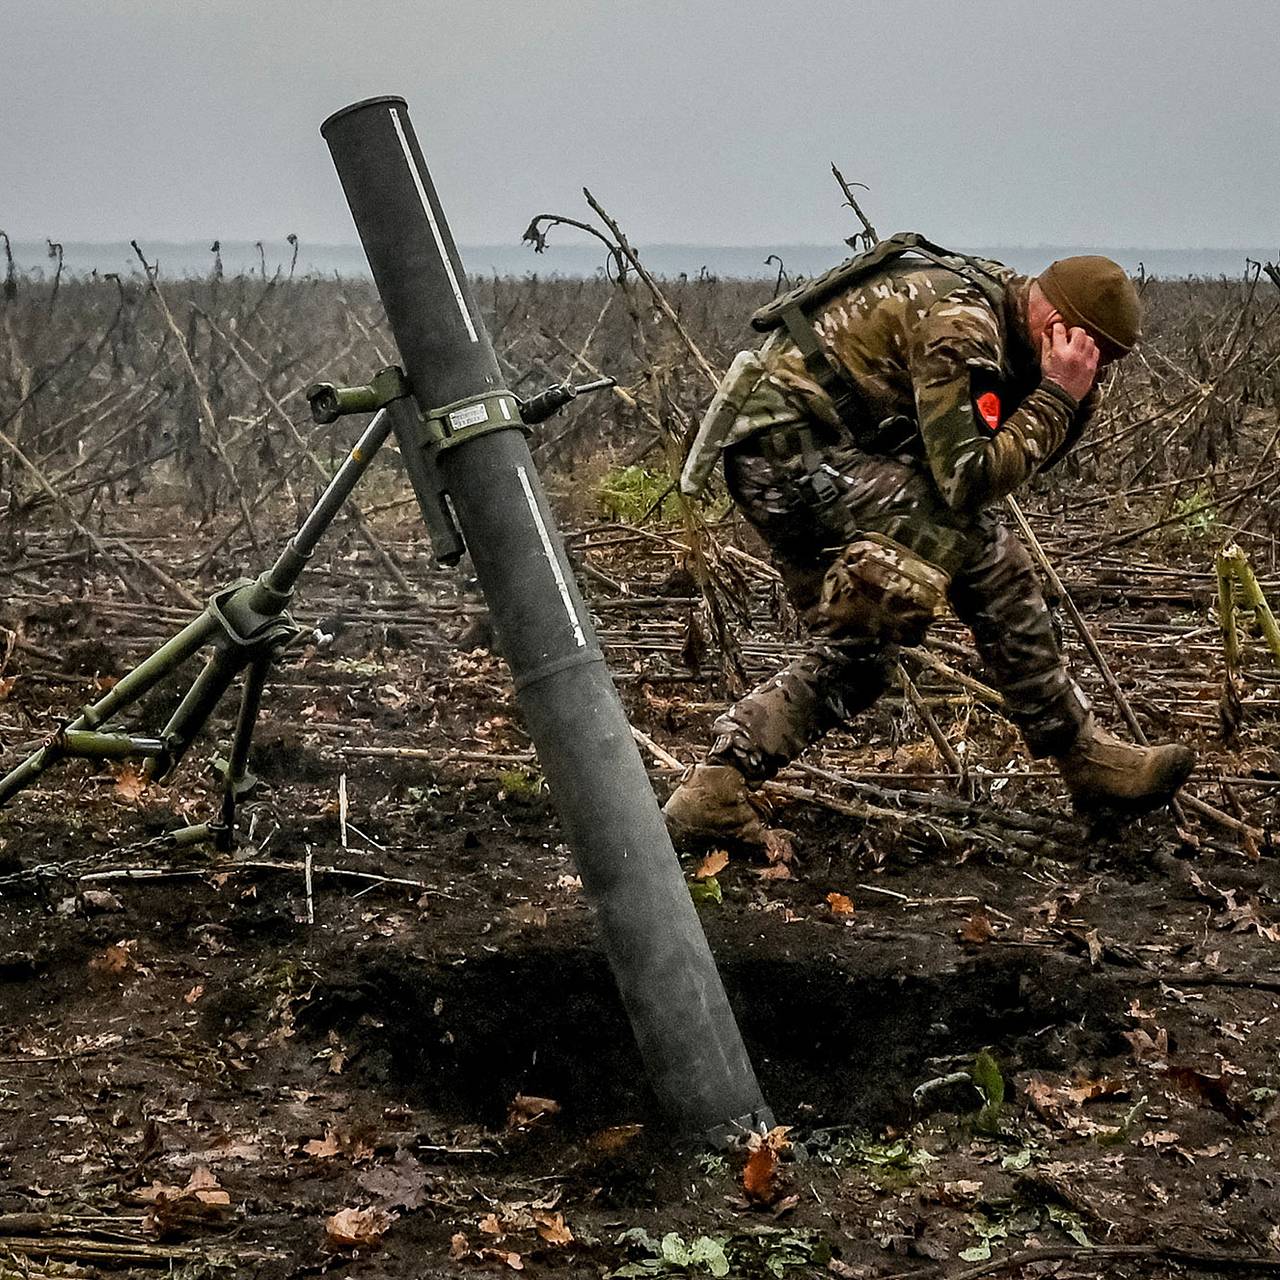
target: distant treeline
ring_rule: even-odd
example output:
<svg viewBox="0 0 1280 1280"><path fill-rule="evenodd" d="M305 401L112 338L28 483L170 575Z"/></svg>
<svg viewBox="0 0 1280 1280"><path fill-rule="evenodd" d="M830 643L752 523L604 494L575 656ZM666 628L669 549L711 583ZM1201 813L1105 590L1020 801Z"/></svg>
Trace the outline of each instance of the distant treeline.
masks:
<svg viewBox="0 0 1280 1280"><path fill-rule="evenodd" d="M281 238L259 242L222 241L215 256L211 240L174 242L147 240L140 242L150 261L159 263L162 274L171 278L209 275L219 258L224 274L289 274L368 277L367 265L359 244L298 244L295 263L293 245ZM666 244L641 247L641 257L652 272L663 277L711 275L722 278L760 279L775 277L780 261L790 277L815 275L849 255L846 245L727 246ZM1102 252L1114 258L1132 272L1165 278L1241 276L1248 261L1276 261L1280 247L1265 249L1220 248L1174 249L1046 245L1042 246L980 246L972 250L1033 274L1056 258L1082 252ZM604 247L565 240L539 255L525 244L462 246L464 264L472 274L520 277L532 273L573 278L590 277L606 269ZM64 272L76 275L114 272L129 276L141 270L128 241L94 243L64 240L61 244ZM12 247L17 268L25 273L52 274L57 264L47 241L15 241ZM938 229L925 229L938 238L946 239Z"/></svg>

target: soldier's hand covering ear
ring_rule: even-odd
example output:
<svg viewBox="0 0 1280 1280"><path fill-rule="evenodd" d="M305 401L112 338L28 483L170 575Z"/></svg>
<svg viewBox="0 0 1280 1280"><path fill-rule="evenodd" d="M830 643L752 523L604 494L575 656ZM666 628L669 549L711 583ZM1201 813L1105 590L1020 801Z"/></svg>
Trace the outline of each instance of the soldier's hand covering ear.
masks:
<svg viewBox="0 0 1280 1280"><path fill-rule="evenodd" d="M1100 361L1100 351L1092 337L1082 328L1069 328L1059 319L1047 329L1042 339L1041 366L1044 377L1059 386L1078 402L1084 399L1095 383Z"/></svg>

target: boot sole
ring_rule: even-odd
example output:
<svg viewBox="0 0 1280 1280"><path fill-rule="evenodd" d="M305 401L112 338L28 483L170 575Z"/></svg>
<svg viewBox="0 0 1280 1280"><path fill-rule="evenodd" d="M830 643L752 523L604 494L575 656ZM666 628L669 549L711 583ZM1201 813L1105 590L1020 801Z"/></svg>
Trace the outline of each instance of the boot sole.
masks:
<svg viewBox="0 0 1280 1280"><path fill-rule="evenodd" d="M723 848L727 851L759 851L765 848L765 835L763 827L758 837L746 837L739 833L691 826L664 814L664 821L674 847L678 853L687 854L704 853L713 848Z"/></svg>

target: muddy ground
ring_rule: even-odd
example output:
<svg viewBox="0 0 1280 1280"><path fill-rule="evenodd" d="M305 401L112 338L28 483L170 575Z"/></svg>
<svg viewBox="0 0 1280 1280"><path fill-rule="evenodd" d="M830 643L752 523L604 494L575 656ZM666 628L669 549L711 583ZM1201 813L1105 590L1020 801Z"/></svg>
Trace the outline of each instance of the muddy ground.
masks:
<svg viewBox="0 0 1280 1280"><path fill-rule="evenodd" d="M1219 1253L1280 1273L1280 1202L1275 1155L1280 967L1271 843L1189 815L1086 825L995 712L945 674L918 672L921 690L971 774L957 784L917 715L895 696L805 762L824 770L785 778L812 798L776 795L775 823L794 833L779 862L688 858L689 881L768 1099L789 1133L757 1157L674 1147L653 1107L576 876L514 710L504 665L485 648L482 606L456 575L434 571L408 517L386 535L420 595L403 601L375 583L360 544L336 537L304 584L297 614L308 630L271 682L252 764L262 783L243 815L247 837L232 855L164 846L163 832L211 815L217 798L210 762L231 723L228 705L169 787L144 787L130 767L62 766L0 815L0 1275L110 1274L391 1277L453 1275L1036 1276L1240 1275ZM1203 750L1201 796L1248 825L1271 829L1276 701L1264 655L1254 651L1243 726L1230 749L1221 740L1208 552L1194 543L1130 556L1125 571L1073 567L1068 577L1148 726ZM633 723L682 762L694 760L728 694L714 649L702 643L676 531L581 522L573 544ZM0 621L9 634L0 725L6 764L173 630L187 614L172 601L125 603L51 531L8 564ZM778 665L795 636L779 629L770 584L757 573L745 652L750 676ZM178 579L207 544L164 534L155 508L131 513L128 535ZM954 668L980 676L953 625L933 652ZM1111 724L1120 722L1073 638L1082 676ZM249 566L237 547L196 590ZM675 775L649 757L660 796ZM177 685L145 708L153 726Z"/></svg>

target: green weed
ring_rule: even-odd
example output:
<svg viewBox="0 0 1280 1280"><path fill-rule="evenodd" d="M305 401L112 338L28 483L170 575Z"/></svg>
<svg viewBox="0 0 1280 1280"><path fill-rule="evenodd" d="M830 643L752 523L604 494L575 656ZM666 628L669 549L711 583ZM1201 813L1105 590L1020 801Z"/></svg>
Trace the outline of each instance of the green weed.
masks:
<svg viewBox="0 0 1280 1280"><path fill-rule="evenodd" d="M984 1102L975 1119L975 1126L979 1132L987 1134L998 1134L1001 1111L1005 1098L1005 1083L999 1064L986 1049L977 1054L970 1072L974 1084L982 1095Z"/></svg>
<svg viewBox="0 0 1280 1280"><path fill-rule="evenodd" d="M709 876L699 880L689 882L689 888L692 899L696 905L720 905L723 900L723 892L717 877Z"/></svg>
<svg viewBox="0 0 1280 1280"><path fill-rule="evenodd" d="M498 775L501 791L500 798L522 805L534 805L540 798L544 788L544 782L541 776L518 768L501 771Z"/></svg>
<svg viewBox="0 0 1280 1280"><path fill-rule="evenodd" d="M1216 536L1219 523L1218 511L1212 500L1212 495L1208 490L1199 489L1194 493L1175 502L1169 514L1178 520L1177 527L1185 539L1202 541Z"/></svg>
<svg viewBox="0 0 1280 1280"><path fill-rule="evenodd" d="M606 1280L628 1280L632 1278L700 1276L770 1277L781 1280L800 1269L807 1275L824 1268L831 1258L829 1245L813 1230L764 1227L736 1234L701 1235L686 1239L674 1230L657 1239L642 1227L623 1232L614 1243L626 1246L635 1259L607 1274Z"/></svg>
<svg viewBox="0 0 1280 1280"><path fill-rule="evenodd" d="M666 474L633 465L611 468L600 482L598 493L601 510L608 516L623 523L638 524L655 516L660 519L676 519L679 514L679 497L674 491L672 479Z"/></svg>
<svg viewBox="0 0 1280 1280"><path fill-rule="evenodd" d="M855 1133L838 1136L830 1131L817 1131L805 1141L804 1150L809 1158L820 1163L840 1167L855 1167L865 1169L877 1183L889 1188L898 1188L911 1184L937 1157L913 1142L908 1135L890 1140L879 1140L865 1133Z"/></svg>
<svg viewBox="0 0 1280 1280"><path fill-rule="evenodd" d="M994 1246L1003 1244L1015 1237L1023 1237L1033 1232L1040 1232L1051 1226L1055 1227L1075 1243L1087 1247L1092 1245L1080 1214L1064 1205L1053 1203L1042 1206L1006 1202L1000 1205L990 1205L969 1216L969 1226L977 1237L975 1244L960 1251L958 1256L964 1262L978 1262L990 1260Z"/></svg>
<svg viewBox="0 0 1280 1280"><path fill-rule="evenodd" d="M332 662L335 670L367 678L372 678L386 673L387 668L384 663L368 658L339 657Z"/></svg>

